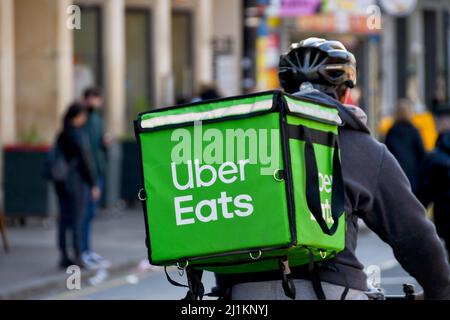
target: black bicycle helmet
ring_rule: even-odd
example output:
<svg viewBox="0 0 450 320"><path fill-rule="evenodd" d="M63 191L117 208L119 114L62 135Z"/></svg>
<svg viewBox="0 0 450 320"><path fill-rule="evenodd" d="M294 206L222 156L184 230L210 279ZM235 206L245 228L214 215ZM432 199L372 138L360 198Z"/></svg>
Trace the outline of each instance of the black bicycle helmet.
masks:
<svg viewBox="0 0 450 320"><path fill-rule="evenodd" d="M352 89L356 84L356 61L354 55L348 51L342 43L338 41L331 41L312 37L291 45L289 52L281 55L279 65L279 78L281 87L288 93L293 93L298 92L301 84L308 81L320 90L338 97L337 90L344 85Z"/></svg>

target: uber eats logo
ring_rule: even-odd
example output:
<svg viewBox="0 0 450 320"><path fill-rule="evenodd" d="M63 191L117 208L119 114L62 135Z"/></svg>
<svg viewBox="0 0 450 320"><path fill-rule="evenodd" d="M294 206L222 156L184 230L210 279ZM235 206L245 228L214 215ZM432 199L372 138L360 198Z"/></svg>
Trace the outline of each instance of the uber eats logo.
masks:
<svg viewBox="0 0 450 320"><path fill-rule="evenodd" d="M172 186L178 191L178 195L173 198L172 207L177 227L197 223L209 223L220 220L245 218L254 214L254 191L246 182L249 178L253 181L262 181L254 176L257 171L261 176L268 175L272 176L280 167L280 134L278 129L232 129L220 130L216 128L202 129L201 122L195 124L193 132L183 128L174 130L170 139L174 143L172 147L170 169ZM332 175L319 172L319 190L322 196L322 215L327 223L333 223L330 197L332 190L333 179ZM265 186L254 185L260 190ZM311 220L316 220L311 213Z"/></svg>
<svg viewBox="0 0 450 320"><path fill-rule="evenodd" d="M178 196L173 199L173 203L176 225L179 226L197 223L207 223L221 219L245 218L251 216L254 212L253 197L249 194L252 190L243 190L230 194L228 186L235 184L243 184L247 178L249 166L258 166L261 175L271 175L279 166L279 129L232 129L220 130L213 128L203 130L200 122L196 122L193 134L189 130L182 128L173 131L171 141L175 142L172 148L171 161L171 168L172 184L177 190L185 192L182 196ZM215 188L215 198L209 199L202 196L202 191L208 188Z"/></svg>
<svg viewBox="0 0 450 320"><path fill-rule="evenodd" d="M226 191L222 191L219 198L215 199L206 199L195 203L193 195L180 196L174 199L176 222L177 225L182 225L195 223L194 213L199 222L208 222L218 220L219 210L224 219L230 219L235 216L244 217L251 215L253 211L252 197L247 194L241 194L234 197L228 195ZM217 171L212 165L200 165L198 159L195 159L193 165L190 159L187 164L178 166L178 170L183 170L187 171L188 180L182 184L178 181L177 170L177 165L173 162L171 166L173 184L179 190L186 190L198 188L204 188L214 186L218 179L225 184L231 184L237 181L245 181L245 167L249 162L249 160L240 160L238 164L231 162L226 162L221 165ZM209 173L208 178L204 180L205 172Z"/></svg>

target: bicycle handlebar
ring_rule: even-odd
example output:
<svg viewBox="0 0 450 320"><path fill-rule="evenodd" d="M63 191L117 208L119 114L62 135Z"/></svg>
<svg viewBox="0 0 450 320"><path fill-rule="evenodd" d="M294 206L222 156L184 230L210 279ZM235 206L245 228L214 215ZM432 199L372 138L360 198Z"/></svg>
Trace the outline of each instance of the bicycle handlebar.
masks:
<svg viewBox="0 0 450 320"><path fill-rule="evenodd" d="M379 300L418 300L419 295L415 291L415 286L412 284L403 284L403 289L404 295L386 295L382 294L384 299L376 299Z"/></svg>

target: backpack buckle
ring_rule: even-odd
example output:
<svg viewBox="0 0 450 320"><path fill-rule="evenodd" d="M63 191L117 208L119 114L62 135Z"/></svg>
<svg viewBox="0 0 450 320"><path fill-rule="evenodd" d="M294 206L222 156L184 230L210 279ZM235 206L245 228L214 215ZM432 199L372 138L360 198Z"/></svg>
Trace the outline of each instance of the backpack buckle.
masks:
<svg viewBox="0 0 450 320"><path fill-rule="evenodd" d="M145 188L141 188L138 193L138 199L141 201L145 201L147 199L145 190L143 189Z"/></svg>
<svg viewBox="0 0 450 320"><path fill-rule="evenodd" d="M189 264L188 260L185 260L185 264L182 266L181 266L179 261L176 262L176 265L178 270L178 274L182 277L184 275L184 271L185 271Z"/></svg>
<svg viewBox="0 0 450 320"><path fill-rule="evenodd" d="M280 182L284 180L284 170L282 169L275 169L273 173L273 177L275 181Z"/></svg>
<svg viewBox="0 0 450 320"><path fill-rule="evenodd" d="M249 255L252 260L258 260L262 255L262 251L260 250L259 249L256 256L254 256L252 252L249 252Z"/></svg>

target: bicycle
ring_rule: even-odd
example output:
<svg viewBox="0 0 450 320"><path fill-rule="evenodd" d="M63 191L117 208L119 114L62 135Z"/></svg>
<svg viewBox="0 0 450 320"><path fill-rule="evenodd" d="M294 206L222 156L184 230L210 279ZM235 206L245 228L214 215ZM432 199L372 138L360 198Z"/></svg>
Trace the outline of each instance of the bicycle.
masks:
<svg viewBox="0 0 450 320"><path fill-rule="evenodd" d="M369 289L366 293L367 297L368 295L369 300L423 300L422 293L416 293L415 290L415 286L412 284L403 284L403 289L404 295L386 295L382 289L373 287L369 288Z"/></svg>

